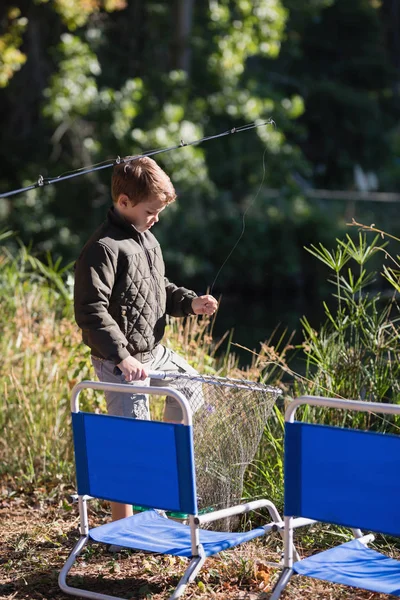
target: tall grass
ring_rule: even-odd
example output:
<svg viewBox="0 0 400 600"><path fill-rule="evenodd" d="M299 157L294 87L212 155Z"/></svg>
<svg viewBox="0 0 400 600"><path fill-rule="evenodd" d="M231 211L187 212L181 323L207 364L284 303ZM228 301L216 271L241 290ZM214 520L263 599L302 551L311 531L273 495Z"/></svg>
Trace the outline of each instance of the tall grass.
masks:
<svg viewBox="0 0 400 600"><path fill-rule="evenodd" d="M382 274L393 287L393 293L384 298L376 291L379 286L379 274L370 267L371 259L386 258L386 244L380 233L369 241L365 232L360 232L358 240L354 241L348 236L345 240L339 240L336 249L330 250L321 245L311 247L307 250L330 270L329 281L333 287L331 303L324 302L325 320L316 331L307 318L301 319L303 330L303 342L297 349L297 357L302 356L305 364L305 375L295 374L290 368L291 339L286 342L282 335L274 345L271 340L262 345L254 364L266 371L266 378L276 374L277 368L285 377L285 383L280 382L280 386L285 392L287 400L305 394L371 401L400 403L400 341L399 330L400 316L396 293L400 292L400 256L396 257L394 269L384 264ZM283 424L285 402L276 407L274 417L268 420L256 458L248 470L245 491L250 496L269 496L282 508L283 470L282 458L284 429ZM298 417L333 425L376 429L374 430L400 433L400 421L398 417L368 413L361 413L305 407L298 412Z"/></svg>
<svg viewBox="0 0 400 600"><path fill-rule="evenodd" d="M0 350L2 358L0 369L1 401L0 406L0 426L2 433L0 444L2 459L0 472L25 483L57 481L71 477L71 453L69 397L70 389L77 377L89 375L85 355L79 347L79 334L72 322L71 290L63 278L63 272L55 265L39 261L32 256L26 248L22 247L16 255L12 257L4 248L0 255Z"/></svg>
<svg viewBox="0 0 400 600"><path fill-rule="evenodd" d="M400 402L400 342L399 331L400 315L395 292L385 299L376 290L379 286L378 273L369 267L371 259L380 254L384 258L386 245L377 234L369 243L365 233L360 232L357 243L348 236L343 242L339 240L337 248L331 252L322 245L309 247L308 251L331 271L329 280L333 287L333 308L324 302L326 319L317 332L306 318L302 319L304 340L302 346L306 362L306 378L295 381L294 394L307 393L317 395L377 402ZM332 424L336 423L343 426L348 422L359 427L373 427L379 430L399 429L400 419L368 414L341 413L325 411L325 420Z"/></svg>
<svg viewBox="0 0 400 600"><path fill-rule="evenodd" d="M27 248L22 246L13 255L0 246L0 351L3 358L0 368L0 427L2 434L0 441L1 464L0 476L8 478L15 484L26 486L72 484L74 479L70 417L70 392L75 383L83 379L93 379L88 348L81 343L80 332L73 319L72 293L73 280L70 269L62 269L59 262L53 263L49 256L45 262L35 258ZM226 352L220 356L219 347L223 340L215 341L213 337L214 318L201 317L184 320L170 320L164 341L188 360L200 373L239 377L243 376L259 380L261 371L256 360L244 373L239 367L237 358L230 350L230 342ZM90 404L90 410L105 410L103 394L88 390L82 398L83 402Z"/></svg>
<svg viewBox="0 0 400 600"><path fill-rule="evenodd" d="M70 269L62 269L59 262L39 261L23 246L13 255L0 246L0 349L2 360L0 367L0 430L1 476L23 485L55 485L74 482L69 400L71 389L77 381L93 378L88 349L81 342L80 333L74 322L72 306L72 277ZM290 355L293 350L291 337L284 331L261 344L259 352L253 352L253 362L244 370L240 368L228 333L227 349L221 356L219 347L223 340L216 341L213 336L214 318L172 320L167 329L165 343L175 349L202 373L245 378L281 386L287 399L303 393L378 401L400 402L400 363L399 312L395 296L385 301L370 288L378 275L369 269L369 260L386 247L376 237L368 244L364 233L357 242L340 240L335 250L312 246L309 251L330 269L334 303L324 304L326 319L318 331L314 331L306 317L302 319L304 341L301 346L306 365L306 375L301 377L290 371ZM249 498L267 496L282 507L283 471L283 414L285 402L281 401L268 422L256 456L246 475L245 496ZM374 415L341 415L329 411L317 417L333 424L357 424L361 427L373 426L381 430L399 430L399 419L383 419ZM91 410L105 410L103 395L89 390L82 401L90 403ZM9 234L0 234L0 241Z"/></svg>

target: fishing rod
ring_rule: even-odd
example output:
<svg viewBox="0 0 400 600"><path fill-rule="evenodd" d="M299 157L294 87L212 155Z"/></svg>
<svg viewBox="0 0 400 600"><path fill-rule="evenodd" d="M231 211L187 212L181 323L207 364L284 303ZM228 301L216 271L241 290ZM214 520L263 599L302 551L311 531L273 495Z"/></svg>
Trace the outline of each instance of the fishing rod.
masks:
<svg viewBox="0 0 400 600"><path fill-rule="evenodd" d="M255 122L244 125L238 127L234 127L221 133L208 136L202 138L191 142L186 142L181 139L179 144L169 147L153 150L139 155L123 157L118 156L114 159L110 159L96 164L90 167L77 169L52 178L47 178L40 175L37 181L25 187L0 194L0 198L5 198L34 189L83 175L93 172L102 170L116 165L126 163L145 156L154 156L158 154L173 151L185 147L197 145L207 141L268 125L275 125L275 122L271 119L260 123Z"/></svg>

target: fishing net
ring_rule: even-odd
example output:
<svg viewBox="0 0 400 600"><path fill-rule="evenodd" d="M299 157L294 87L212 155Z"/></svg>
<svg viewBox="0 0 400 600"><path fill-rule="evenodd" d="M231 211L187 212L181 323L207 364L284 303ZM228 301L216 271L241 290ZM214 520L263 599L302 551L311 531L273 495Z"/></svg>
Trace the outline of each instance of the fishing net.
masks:
<svg viewBox="0 0 400 600"><path fill-rule="evenodd" d="M199 510L204 511L224 508L241 502L242 498L244 475L247 467L253 459L260 442L265 425L273 409L274 403L281 392L279 388L246 380L210 376L167 373L165 383L181 391L188 399L193 411L193 425ZM230 530L234 526L233 521L225 520L217 525Z"/></svg>

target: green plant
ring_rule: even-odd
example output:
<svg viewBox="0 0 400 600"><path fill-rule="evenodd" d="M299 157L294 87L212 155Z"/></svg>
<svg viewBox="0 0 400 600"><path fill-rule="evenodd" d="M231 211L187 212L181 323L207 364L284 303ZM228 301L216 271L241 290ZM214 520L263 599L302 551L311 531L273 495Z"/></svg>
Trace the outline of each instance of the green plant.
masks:
<svg viewBox="0 0 400 600"><path fill-rule="evenodd" d="M244 497L249 499L260 498L267 498L273 501L280 511L283 506L283 450L284 420L282 411L275 405L273 413L266 423L262 439L254 459L247 469L244 490Z"/></svg>
<svg viewBox="0 0 400 600"><path fill-rule="evenodd" d="M385 252L386 242L379 243L379 234L368 245L365 233L360 232L357 243L348 236L345 241L338 240L336 251L329 251L323 246L307 248L309 252L328 267L334 273L330 281L335 287L333 308L324 303L326 319L317 333L306 317L302 319L304 338L302 346L306 359L306 378L295 384L295 392L319 395L368 400L377 402L386 401L398 402L400 398L399 378L400 366L398 359L400 349L398 326L400 317L397 305L393 297L385 301L370 285L376 281L376 272L368 270L370 259L379 252ZM375 416L367 416L368 421L376 421L378 426L382 426L383 420ZM344 415L342 423L349 417Z"/></svg>

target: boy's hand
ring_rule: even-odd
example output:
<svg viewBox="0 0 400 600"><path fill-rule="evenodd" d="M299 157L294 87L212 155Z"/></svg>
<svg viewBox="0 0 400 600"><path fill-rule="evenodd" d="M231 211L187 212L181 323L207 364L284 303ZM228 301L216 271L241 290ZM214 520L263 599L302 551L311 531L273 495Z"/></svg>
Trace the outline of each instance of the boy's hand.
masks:
<svg viewBox="0 0 400 600"><path fill-rule="evenodd" d="M132 356L128 356L128 357L124 359L117 365L122 372L124 376L126 381L129 382L141 380L145 380L148 376L148 372L145 366Z"/></svg>
<svg viewBox="0 0 400 600"><path fill-rule="evenodd" d="M193 312L197 315L204 314L211 315L215 313L218 307L218 302L213 296L209 295L206 295L194 298L191 305Z"/></svg>

